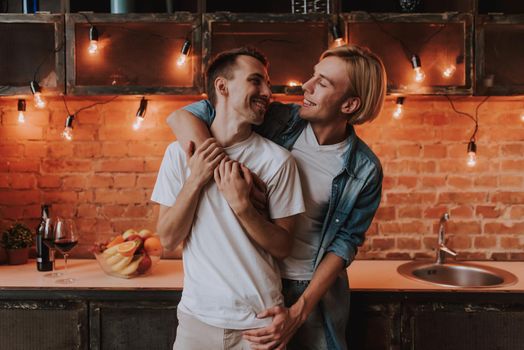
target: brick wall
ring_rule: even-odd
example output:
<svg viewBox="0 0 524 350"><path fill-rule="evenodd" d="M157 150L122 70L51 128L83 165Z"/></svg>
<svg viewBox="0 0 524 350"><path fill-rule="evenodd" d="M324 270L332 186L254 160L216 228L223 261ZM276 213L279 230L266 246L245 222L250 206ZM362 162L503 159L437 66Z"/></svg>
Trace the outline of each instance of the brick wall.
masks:
<svg viewBox="0 0 524 350"><path fill-rule="evenodd" d="M358 134L376 151L382 162L385 174L382 204L359 254L359 258L409 258L434 255L438 219L443 212L449 211L452 219L448 225L449 246L457 250L462 258L513 260L524 260L524 123L520 118L524 105L518 98L492 98L482 106L479 113L480 125L478 136L478 165L474 168L466 167L466 144L473 130L473 121L453 112L445 99L440 97L406 98L402 120L391 119L395 101L389 98L381 116L374 122L357 128ZM159 209L149 199L165 147L175 139L165 124L165 118L170 111L194 100L190 98L153 99L149 104L145 121L139 132L131 128L139 102L139 98L121 97L116 100L81 112L75 120L74 142L65 142L60 136L67 115L61 99L52 100L45 111L35 111L29 100L25 125L18 125L15 99L0 99L0 230L17 219L35 228L41 203L52 203L52 214L75 218L82 235L81 243L73 255L80 257L89 256L87 249L94 240L105 238L129 228L154 228ZM473 114L481 98L455 98L457 108ZM67 102L70 111L107 98L88 98Z"/></svg>

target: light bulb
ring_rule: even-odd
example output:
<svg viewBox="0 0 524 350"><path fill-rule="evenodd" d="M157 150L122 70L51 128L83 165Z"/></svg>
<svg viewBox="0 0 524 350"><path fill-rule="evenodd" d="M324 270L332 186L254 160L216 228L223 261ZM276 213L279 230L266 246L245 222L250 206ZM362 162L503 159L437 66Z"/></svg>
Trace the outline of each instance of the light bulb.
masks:
<svg viewBox="0 0 524 350"><path fill-rule="evenodd" d="M346 43L344 39L343 38L339 38L334 41L334 45L335 47L339 47L345 45Z"/></svg>
<svg viewBox="0 0 524 350"><path fill-rule="evenodd" d="M181 66L184 65L187 59L191 47L191 43L190 41L186 39L183 45L179 56L177 60L177 66Z"/></svg>
<svg viewBox="0 0 524 350"><path fill-rule="evenodd" d="M42 96L40 92L36 92L34 95L34 99L35 105L37 108L41 109L45 108L46 104L46 103Z"/></svg>
<svg viewBox="0 0 524 350"><path fill-rule="evenodd" d="M22 124L23 123L25 123L25 116L23 112L24 111L19 111L18 118L18 122Z"/></svg>
<svg viewBox="0 0 524 350"><path fill-rule="evenodd" d="M185 64L187 57L188 56L184 54L180 54L177 60L177 66L181 66Z"/></svg>
<svg viewBox="0 0 524 350"><path fill-rule="evenodd" d="M46 103L41 94L41 89L39 85L36 81L31 81L30 86L31 92L33 93L35 106L40 109L41 109L45 108L46 104Z"/></svg>
<svg viewBox="0 0 524 350"><path fill-rule="evenodd" d="M524 113L523 111L520 117L521 121L524 122Z"/></svg>
<svg viewBox="0 0 524 350"><path fill-rule="evenodd" d="M133 125L133 129L136 130L140 129L141 126L144 120L144 118L143 117L139 117L137 116L135 120L135 123Z"/></svg>
<svg viewBox="0 0 524 350"><path fill-rule="evenodd" d="M448 65L450 66L446 67L442 74L442 75L444 78L448 78L452 77L456 70L456 67L453 65Z"/></svg>
<svg viewBox="0 0 524 350"><path fill-rule="evenodd" d="M425 74L420 67L416 67L418 68L414 68L415 74L415 80L416 82L420 82L424 81L425 77Z"/></svg>
<svg viewBox="0 0 524 350"><path fill-rule="evenodd" d="M467 164L469 167L473 167L475 166L477 161L476 150L477 148L474 140L472 140L468 143L467 152Z"/></svg>
<svg viewBox="0 0 524 350"><path fill-rule="evenodd" d="M292 80L290 81L289 81L287 85L291 87L295 87L300 86L300 85L301 84L296 81Z"/></svg>
<svg viewBox="0 0 524 350"><path fill-rule="evenodd" d="M98 51L98 33L97 29L93 26L91 26L89 33L89 39L90 43L88 47L88 50L89 54L96 54Z"/></svg>
<svg viewBox="0 0 524 350"><path fill-rule="evenodd" d="M19 99L18 102L18 106L17 108L19 113L18 114L18 122L21 123L25 123L25 117L24 113L26 109L26 103L24 99Z"/></svg>
<svg viewBox="0 0 524 350"><path fill-rule="evenodd" d="M61 135L63 138L69 141L73 140L73 127L74 115L68 115L67 119L66 117L65 127Z"/></svg>
<svg viewBox="0 0 524 350"><path fill-rule="evenodd" d="M70 141L73 139L73 131L71 127L65 127L62 133L62 137L67 140Z"/></svg>
<svg viewBox="0 0 524 350"><path fill-rule="evenodd" d="M91 54L96 54L98 51L98 41L92 40L91 40L88 48L88 52Z"/></svg>
<svg viewBox="0 0 524 350"><path fill-rule="evenodd" d="M415 74L415 81L420 83L421 82L425 79L425 75L421 67L421 61L418 55L413 54L411 58L412 67L413 67Z"/></svg>
<svg viewBox="0 0 524 350"><path fill-rule="evenodd" d="M404 99L406 98L402 97L397 97L396 102L396 108L392 115L394 119L400 119L402 115Z"/></svg>

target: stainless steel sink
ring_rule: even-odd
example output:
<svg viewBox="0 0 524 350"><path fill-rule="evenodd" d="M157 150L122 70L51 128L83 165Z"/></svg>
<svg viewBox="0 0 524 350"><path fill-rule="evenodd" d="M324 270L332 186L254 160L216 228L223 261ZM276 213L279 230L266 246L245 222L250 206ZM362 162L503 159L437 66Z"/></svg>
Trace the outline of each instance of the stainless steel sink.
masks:
<svg viewBox="0 0 524 350"><path fill-rule="evenodd" d="M397 271L403 276L415 280L441 286L467 288L475 288L498 287L510 285L517 282L517 277L508 271L491 267L466 263L447 262L442 264L432 262L414 261L399 266Z"/></svg>

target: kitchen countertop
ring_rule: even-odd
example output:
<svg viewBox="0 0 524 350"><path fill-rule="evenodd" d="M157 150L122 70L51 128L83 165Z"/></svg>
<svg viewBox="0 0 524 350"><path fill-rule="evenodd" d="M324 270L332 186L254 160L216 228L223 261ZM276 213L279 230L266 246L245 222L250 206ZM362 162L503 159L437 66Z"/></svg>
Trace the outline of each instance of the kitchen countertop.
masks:
<svg viewBox="0 0 524 350"><path fill-rule="evenodd" d="M34 260L19 266L0 265L0 290L26 289L35 290L41 289L94 290L168 290L181 291L183 286L183 269L181 260L162 260L155 266L152 275L128 279L116 278L105 274L94 259L69 259L68 264L68 274L78 280L68 285L60 285L55 282L56 278L45 277L46 272L37 272ZM518 277L517 283L509 286L485 288L459 288L443 287L408 279L402 276L396 272L397 267L408 261L390 260L355 260L348 269L351 291L400 291L429 292L434 291L443 292L447 291L476 292L524 292L524 262L469 262L481 265L491 266L509 271ZM59 268L63 266L63 260L56 261Z"/></svg>

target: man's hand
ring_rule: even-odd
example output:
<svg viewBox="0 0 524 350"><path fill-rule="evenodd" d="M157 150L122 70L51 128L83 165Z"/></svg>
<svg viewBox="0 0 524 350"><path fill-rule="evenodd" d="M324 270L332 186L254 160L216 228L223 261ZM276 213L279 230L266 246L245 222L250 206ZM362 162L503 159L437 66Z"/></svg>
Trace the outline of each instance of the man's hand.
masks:
<svg viewBox="0 0 524 350"><path fill-rule="evenodd" d="M214 175L215 181L220 191L224 196L230 206L237 215L248 207L250 204L250 195L253 185L253 179L250 170L242 164L235 161L223 159L217 168L215 168Z"/></svg>
<svg viewBox="0 0 524 350"><path fill-rule="evenodd" d="M281 350L285 349L287 344L298 329L303 323L298 308L294 304L291 308L289 308L278 306L270 308L257 315L258 318L263 318L272 317L273 319L271 325L263 328L249 330L243 332L243 337L251 343L251 349L256 350L267 350L272 349Z"/></svg>
<svg viewBox="0 0 524 350"><path fill-rule="evenodd" d="M214 171L222 160L226 157L226 155L222 148L214 138L209 138L199 147L195 150L195 145L191 140L185 150L188 161L188 166L191 172L190 178L199 186L204 186L212 177Z"/></svg>

